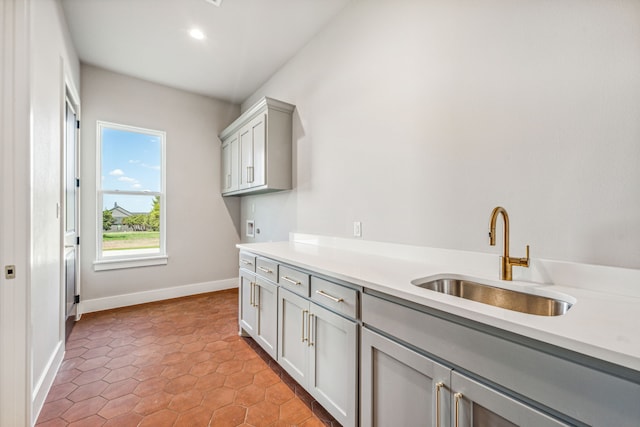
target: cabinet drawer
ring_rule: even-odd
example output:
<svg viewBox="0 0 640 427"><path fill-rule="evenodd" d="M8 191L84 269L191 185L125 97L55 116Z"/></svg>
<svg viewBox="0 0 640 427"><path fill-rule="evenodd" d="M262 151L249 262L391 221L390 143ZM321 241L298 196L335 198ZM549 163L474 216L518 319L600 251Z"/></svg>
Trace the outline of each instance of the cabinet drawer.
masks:
<svg viewBox="0 0 640 427"><path fill-rule="evenodd" d="M358 291L315 277L311 277L311 299L339 313L353 318L357 318L358 298Z"/></svg>
<svg viewBox="0 0 640 427"><path fill-rule="evenodd" d="M239 260L239 264L240 268L241 268L255 272L256 270L255 266L256 264L256 258L254 255L247 253L240 253Z"/></svg>
<svg viewBox="0 0 640 427"><path fill-rule="evenodd" d="M298 270L280 265L279 268L278 284L283 287L303 296L309 297L309 275Z"/></svg>
<svg viewBox="0 0 640 427"><path fill-rule="evenodd" d="M256 260L256 273L260 276L264 277L277 283L278 277L278 264L274 261L259 257Z"/></svg>

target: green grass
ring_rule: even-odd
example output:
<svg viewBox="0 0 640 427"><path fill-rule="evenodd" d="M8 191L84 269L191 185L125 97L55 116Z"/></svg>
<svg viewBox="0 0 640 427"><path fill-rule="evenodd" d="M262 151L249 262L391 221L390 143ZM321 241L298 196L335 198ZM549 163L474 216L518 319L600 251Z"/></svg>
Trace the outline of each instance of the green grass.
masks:
<svg viewBox="0 0 640 427"><path fill-rule="evenodd" d="M137 249L160 248L160 233L157 231L150 231L146 232L103 232L103 251L111 251Z"/></svg>
<svg viewBox="0 0 640 427"><path fill-rule="evenodd" d="M142 249L152 249L159 248L159 245L155 245L151 246L132 246L116 248L103 249L106 251L116 251L123 250Z"/></svg>
<svg viewBox="0 0 640 427"><path fill-rule="evenodd" d="M144 239L159 238L161 232L157 231L152 231L148 232L103 232L103 240L107 241L122 240L127 240L127 241Z"/></svg>

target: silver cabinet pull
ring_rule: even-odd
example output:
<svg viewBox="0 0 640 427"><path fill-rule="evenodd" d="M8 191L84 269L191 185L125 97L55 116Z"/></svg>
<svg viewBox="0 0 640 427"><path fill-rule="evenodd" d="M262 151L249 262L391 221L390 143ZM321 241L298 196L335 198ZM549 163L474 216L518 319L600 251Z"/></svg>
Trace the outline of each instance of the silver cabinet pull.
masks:
<svg viewBox="0 0 640 427"><path fill-rule="evenodd" d="M269 274L273 272L273 271L267 268L260 266L257 267L257 268L262 271Z"/></svg>
<svg viewBox="0 0 640 427"><path fill-rule="evenodd" d="M301 285L301 282L298 281L290 278L286 276L281 276L281 280L282 279L294 285Z"/></svg>
<svg viewBox="0 0 640 427"><path fill-rule="evenodd" d="M243 260L241 260L241 263L245 265L253 265L253 263L249 261Z"/></svg>
<svg viewBox="0 0 640 427"><path fill-rule="evenodd" d="M308 326L308 334L309 340L308 345L310 346L314 346L314 342L313 335L315 327L315 315L310 313L309 315ZM313 326L312 324L313 321Z"/></svg>
<svg viewBox="0 0 640 427"><path fill-rule="evenodd" d="M254 307L259 308L260 300L260 285L259 285L256 283L258 282L254 283Z"/></svg>
<svg viewBox="0 0 640 427"><path fill-rule="evenodd" d="M250 305L253 306L254 306L254 282L250 282Z"/></svg>
<svg viewBox="0 0 640 427"><path fill-rule="evenodd" d="M305 321L306 315L308 312L308 310L303 310L302 313L302 318L301 325L302 325L301 329L302 333L301 337L302 341L303 342L307 341L307 338L305 336Z"/></svg>
<svg viewBox="0 0 640 427"><path fill-rule="evenodd" d="M343 302L345 300L342 298L335 297L326 293L322 290L317 290L316 293L317 294L329 299L337 303Z"/></svg>
<svg viewBox="0 0 640 427"><path fill-rule="evenodd" d="M443 382L438 382L436 385L436 427L440 427L441 410L440 409L440 391L444 384Z"/></svg>
<svg viewBox="0 0 640 427"><path fill-rule="evenodd" d="M459 427L459 402L462 397L463 397L462 393L458 393L460 392L454 394L455 402L455 427Z"/></svg>
<svg viewBox="0 0 640 427"><path fill-rule="evenodd" d="M247 182L249 183L253 183L254 181L254 167L252 166L247 166Z"/></svg>

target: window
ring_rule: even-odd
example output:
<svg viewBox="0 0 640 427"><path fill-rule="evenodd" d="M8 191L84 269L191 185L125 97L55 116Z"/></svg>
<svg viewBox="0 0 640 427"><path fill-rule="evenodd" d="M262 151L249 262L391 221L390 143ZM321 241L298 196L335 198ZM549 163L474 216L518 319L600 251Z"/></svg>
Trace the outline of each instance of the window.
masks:
<svg viewBox="0 0 640 427"><path fill-rule="evenodd" d="M97 126L97 170L97 202L98 206L97 231L97 258L94 269L98 270L166 264L165 226L166 222L165 209L166 201L165 190L165 132L98 121Z"/></svg>

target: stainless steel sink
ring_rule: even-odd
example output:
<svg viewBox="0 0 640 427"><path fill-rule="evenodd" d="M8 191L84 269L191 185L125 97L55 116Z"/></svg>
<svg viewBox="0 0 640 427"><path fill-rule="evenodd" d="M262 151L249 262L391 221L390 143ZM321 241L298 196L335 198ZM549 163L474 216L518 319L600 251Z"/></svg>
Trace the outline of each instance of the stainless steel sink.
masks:
<svg viewBox="0 0 640 427"><path fill-rule="evenodd" d="M450 277L431 277L412 281L413 285L429 290L462 298L518 312L542 316L557 316L565 314L573 305L569 302L551 297L527 293L493 286L462 278Z"/></svg>

